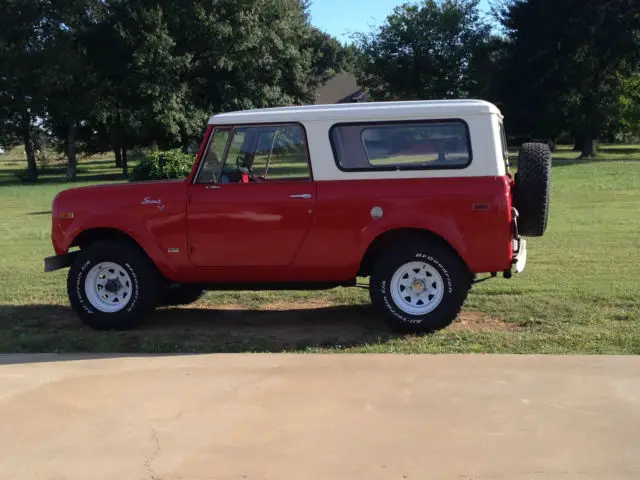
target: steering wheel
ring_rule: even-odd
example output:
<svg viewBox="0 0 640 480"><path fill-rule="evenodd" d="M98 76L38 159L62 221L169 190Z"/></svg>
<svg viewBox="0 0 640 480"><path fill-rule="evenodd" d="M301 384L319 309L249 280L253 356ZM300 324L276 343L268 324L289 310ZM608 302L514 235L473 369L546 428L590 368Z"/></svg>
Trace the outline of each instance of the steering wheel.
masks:
<svg viewBox="0 0 640 480"><path fill-rule="evenodd" d="M247 171L251 179L255 178L254 177L254 173L252 167L245 164L244 162L244 158L241 156L237 156L236 161L236 166L239 172L243 172L243 169Z"/></svg>
<svg viewBox="0 0 640 480"><path fill-rule="evenodd" d="M263 182L265 179L265 177L261 175L256 175L255 172L251 166L245 164L243 156L238 156L236 159L236 166L239 172L246 171L248 173L250 182L259 183Z"/></svg>

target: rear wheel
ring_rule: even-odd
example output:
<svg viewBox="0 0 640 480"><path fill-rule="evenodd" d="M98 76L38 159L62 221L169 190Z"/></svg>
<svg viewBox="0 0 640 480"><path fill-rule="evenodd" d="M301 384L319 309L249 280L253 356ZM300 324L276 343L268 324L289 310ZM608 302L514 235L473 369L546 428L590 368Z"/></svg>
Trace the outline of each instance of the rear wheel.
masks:
<svg viewBox="0 0 640 480"><path fill-rule="evenodd" d="M159 277L152 262L137 247L125 242L97 242L84 249L79 253L69 271L67 283L68 296L73 309L83 322L93 328L100 330L133 328L144 320L157 304L159 288Z"/></svg>
<svg viewBox="0 0 640 480"><path fill-rule="evenodd" d="M428 333L447 327L455 320L466 298L471 285L471 275L466 266L454 251L447 246L435 241L413 241L398 245L381 256L375 265L370 280L370 294L373 305L394 330L404 333Z"/></svg>

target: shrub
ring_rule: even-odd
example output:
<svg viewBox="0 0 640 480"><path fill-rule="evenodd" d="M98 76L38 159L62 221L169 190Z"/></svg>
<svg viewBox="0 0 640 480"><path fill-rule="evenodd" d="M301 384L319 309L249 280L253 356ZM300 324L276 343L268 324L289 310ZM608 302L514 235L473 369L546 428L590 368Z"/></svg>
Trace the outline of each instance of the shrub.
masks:
<svg viewBox="0 0 640 480"><path fill-rule="evenodd" d="M178 149L166 151L153 151L147 156L141 159L133 170L132 177L133 181L157 180L168 179L179 179L187 177L192 168L195 156L184 153Z"/></svg>

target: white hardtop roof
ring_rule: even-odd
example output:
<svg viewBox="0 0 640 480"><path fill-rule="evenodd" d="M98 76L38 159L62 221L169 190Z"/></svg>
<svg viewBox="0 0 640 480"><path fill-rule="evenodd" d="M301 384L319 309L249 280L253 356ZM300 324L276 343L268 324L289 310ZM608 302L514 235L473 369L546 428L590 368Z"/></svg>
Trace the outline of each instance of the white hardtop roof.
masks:
<svg viewBox="0 0 640 480"><path fill-rule="evenodd" d="M217 125L236 124L282 122L299 122L319 120L334 120L341 121L358 120L381 121L406 118L417 119L423 117L455 118L466 115L491 114L501 115L500 111L494 104L481 100L442 100L375 102L298 106L257 109L218 114L211 117L208 123Z"/></svg>

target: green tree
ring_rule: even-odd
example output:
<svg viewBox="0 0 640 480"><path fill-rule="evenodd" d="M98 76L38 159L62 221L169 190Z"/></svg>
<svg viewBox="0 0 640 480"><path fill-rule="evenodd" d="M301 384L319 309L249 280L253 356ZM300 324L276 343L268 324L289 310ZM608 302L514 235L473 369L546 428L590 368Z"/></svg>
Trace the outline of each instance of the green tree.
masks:
<svg viewBox="0 0 640 480"><path fill-rule="evenodd" d="M126 150L135 146L157 145L162 148L178 146L186 147L201 136L203 124L211 113L234 109L264 107L311 101L319 82L348 63L350 55L339 43L309 26L304 2L296 0L201 0L182 2L141 0L137 2L111 1L109 19L92 42L90 52L105 89L89 122L91 127L87 145L91 151L113 149L126 168Z"/></svg>
<svg viewBox="0 0 640 480"><path fill-rule="evenodd" d="M312 59L311 51L302 47L309 35L308 22L304 3L297 0L198 0L191 2L175 2L167 0L151 2L160 6L168 23L169 33L176 42L175 52L177 56L190 55L191 59L186 78L189 88L189 99L196 110L208 114L214 112L300 103L313 98L313 87L311 83Z"/></svg>
<svg viewBox="0 0 640 480"><path fill-rule="evenodd" d="M77 142L79 133L94 110L102 89L101 80L96 73L86 47L87 38L100 26L107 13L105 4L99 0L67 0L63 2L53 2L56 8L51 11L48 20L52 34L50 47L52 54L52 58L48 65L49 71L45 83L45 89L47 96L45 121L67 155L67 180L75 180L77 161Z"/></svg>
<svg viewBox="0 0 640 480"><path fill-rule="evenodd" d="M7 148L14 146L20 143L24 144L27 161L27 179L34 182L38 176L36 159L33 141L34 125L44 112L45 94L43 83L49 73L48 67L51 57L49 47L50 34L47 21L50 10L49 2L38 0L1 0L0 5L0 143Z"/></svg>
<svg viewBox="0 0 640 480"><path fill-rule="evenodd" d="M570 13L561 2L553 12L553 22L548 19L551 2L547 2L545 8L532 8L528 2L517 1L508 3L499 13L498 17L507 35L503 45L503 55L498 74L494 76L493 100L500 106L507 119L510 133L515 136L544 139L553 144L556 137L567 128L567 110L566 101L568 89L567 80L560 70L560 62L566 61L560 46L556 43L563 20Z"/></svg>
<svg viewBox="0 0 640 480"><path fill-rule="evenodd" d="M0 107L2 143L12 143L17 136L25 143L31 172L35 178L36 167L32 136L35 124L42 121L68 159L67 178L73 180L76 176L77 151L96 152L114 151L117 163L128 173L127 152L131 148L153 146L165 149L180 146L185 149L200 137L207 116L221 111L305 103L313 101L318 85L328 77L352 64L355 51L309 25L307 0L196 0L188 2L165 0L0 0L0 67Z"/></svg>
<svg viewBox="0 0 640 480"><path fill-rule="evenodd" d="M395 8L392 14L386 18L384 24L371 34L360 34L356 39L362 54L362 70L358 76L361 84L368 88L374 99L432 99L466 97L486 90L486 85L480 81L485 76L475 74L485 71L489 58L488 53L492 39L489 25L482 19L477 0L425 0L417 4L405 4Z"/></svg>
<svg viewBox="0 0 640 480"><path fill-rule="evenodd" d="M185 130L192 129L193 116L187 99L188 86L185 81L190 55L175 56L175 40L170 36L164 14L158 6L148 6L141 4L114 2L110 5L109 17L88 41L88 50L93 61L93 67L101 79L102 93L88 122L91 130L86 146L90 152L114 150L117 166L122 167L124 176L128 174L127 151L132 148L157 144L165 148L182 142ZM202 116L195 116L202 122Z"/></svg>
<svg viewBox="0 0 640 480"><path fill-rule="evenodd" d="M309 31L308 38L303 48L310 50L312 59L311 76L310 82L315 86L321 85L335 75L342 72L355 72L357 65L357 58L358 52L355 46L351 45L346 46L339 42L337 39L315 27L310 26Z"/></svg>
<svg viewBox="0 0 640 480"><path fill-rule="evenodd" d="M634 74L621 80L622 92L620 96L620 130L622 134L639 137L640 135L640 72L635 72Z"/></svg>
<svg viewBox="0 0 640 480"><path fill-rule="evenodd" d="M619 115L619 102L622 85L621 79L628 77L636 68L640 53L640 16L636 0L585 1L563 0L510 0L499 13L499 18L508 36L506 47L508 53L503 73L499 77L502 82L503 101L517 122L519 131L551 137L564 129L575 133L583 157L596 156L596 140L614 116Z"/></svg>

